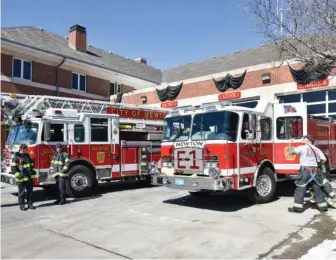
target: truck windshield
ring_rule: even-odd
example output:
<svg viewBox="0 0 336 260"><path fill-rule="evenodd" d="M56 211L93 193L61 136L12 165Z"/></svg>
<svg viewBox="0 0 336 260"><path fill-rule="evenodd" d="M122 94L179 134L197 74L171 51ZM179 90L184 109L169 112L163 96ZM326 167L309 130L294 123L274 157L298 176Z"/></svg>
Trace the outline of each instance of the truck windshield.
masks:
<svg viewBox="0 0 336 260"><path fill-rule="evenodd" d="M237 136L238 128L239 116L237 113L229 111L218 111L214 112L211 112L200 114L195 115L193 122L191 138L193 140L222 140L235 141Z"/></svg>
<svg viewBox="0 0 336 260"><path fill-rule="evenodd" d="M163 132L164 130L162 142L182 141L185 141L189 139L191 124L191 117L192 116L189 115L185 116L179 116L167 118L164 121L164 122Z"/></svg>
<svg viewBox="0 0 336 260"><path fill-rule="evenodd" d="M33 124L25 125L18 125L11 128L9 132L6 144L8 145L21 144L27 144L27 145L36 143L38 131L38 124L36 123L31 123Z"/></svg>

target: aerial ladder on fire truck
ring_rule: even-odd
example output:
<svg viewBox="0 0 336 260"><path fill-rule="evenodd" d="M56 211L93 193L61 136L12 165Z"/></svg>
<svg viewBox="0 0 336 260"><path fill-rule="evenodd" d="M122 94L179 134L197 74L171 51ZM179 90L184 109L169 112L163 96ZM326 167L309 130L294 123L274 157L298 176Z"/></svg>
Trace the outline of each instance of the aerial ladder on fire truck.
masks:
<svg viewBox="0 0 336 260"><path fill-rule="evenodd" d="M44 122L39 125L44 128L42 136L51 130L45 127L47 122L50 128L50 122L56 122L74 125L83 123L80 115L85 115L91 118L102 118L101 115L108 115L108 118L115 118L107 125L109 135L119 137L105 137L112 141L98 146L95 150L93 158L92 152L86 155L74 149L74 137L70 138L68 137L75 134L69 132L66 143L68 151L77 158L81 157L86 158L93 162L93 167L100 165L96 170L97 179L107 181L116 179L125 180L129 177L137 177L140 181L144 178L148 179L149 166L158 161L160 156L160 149L163 124L163 119L170 109L165 109L127 104L123 104L83 99L48 96L27 96L4 93L1 93L1 106L5 123L13 129L18 125L28 125L32 122ZM39 135L40 140L33 143L35 147L41 144L42 149L50 144L49 140ZM13 144L7 147L7 166L10 161L12 150L17 149ZM110 160L113 156L113 167L107 165L105 169L99 162L101 160ZM79 145L90 145L90 136L88 136L85 142L75 144L76 148ZM118 154L114 157L116 146L120 146ZM64 114L64 118L54 114L57 112ZM46 166L40 166L41 170L45 170ZM66 117L72 112L72 118ZM90 128L90 124L87 122L86 127ZM100 154L106 149L105 155ZM42 163L39 158L34 158ZM4 177L9 178L9 174ZM39 179L40 186L42 181ZM87 130L90 132L96 130Z"/></svg>
<svg viewBox="0 0 336 260"><path fill-rule="evenodd" d="M16 120L20 119L23 120L28 120L35 117L43 116L46 110L51 108L56 109L74 109L81 113L88 113L107 114L107 108L112 106L121 109L141 109L162 112L166 112L169 110L151 107L131 105L132 104L119 104L117 103L113 104L109 102L83 99L47 96L37 96L26 95L28 96L21 95L17 97L16 94L1 93L1 99L2 109L4 110L5 122L10 125L15 124ZM143 123L145 119L139 119L136 121L120 117L120 123ZM146 122L155 125L163 125L163 120L155 120L152 122Z"/></svg>

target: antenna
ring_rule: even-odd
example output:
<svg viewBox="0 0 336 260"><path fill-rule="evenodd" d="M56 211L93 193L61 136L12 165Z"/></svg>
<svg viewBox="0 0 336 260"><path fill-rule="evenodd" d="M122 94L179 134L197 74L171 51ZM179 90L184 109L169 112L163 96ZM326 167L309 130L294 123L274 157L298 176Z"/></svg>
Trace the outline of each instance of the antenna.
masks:
<svg viewBox="0 0 336 260"><path fill-rule="evenodd" d="M282 38L284 31L284 27L286 16L290 11L290 8L287 6L284 7L284 4L286 5L286 2L284 3L284 0L277 0L277 4L276 9L277 7L276 13L280 20L280 34L281 38ZM292 19L290 19L289 24L289 30L291 33L292 29ZM288 19L288 14L287 17Z"/></svg>
<svg viewBox="0 0 336 260"><path fill-rule="evenodd" d="M283 34L283 0L277 0L277 17L281 16L280 17L280 33L282 37Z"/></svg>

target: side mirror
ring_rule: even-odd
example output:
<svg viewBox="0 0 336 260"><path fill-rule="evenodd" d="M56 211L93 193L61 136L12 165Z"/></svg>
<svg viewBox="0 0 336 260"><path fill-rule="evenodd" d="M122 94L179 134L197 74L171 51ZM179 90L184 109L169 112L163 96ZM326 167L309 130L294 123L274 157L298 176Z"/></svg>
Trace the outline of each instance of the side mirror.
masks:
<svg viewBox="0 0 336 260"><path fill-rule="evenodd" d="M43 132L44 136L44 141L49 141L51 139L50 130L50 122L44 122L44 134Z"/></svg>

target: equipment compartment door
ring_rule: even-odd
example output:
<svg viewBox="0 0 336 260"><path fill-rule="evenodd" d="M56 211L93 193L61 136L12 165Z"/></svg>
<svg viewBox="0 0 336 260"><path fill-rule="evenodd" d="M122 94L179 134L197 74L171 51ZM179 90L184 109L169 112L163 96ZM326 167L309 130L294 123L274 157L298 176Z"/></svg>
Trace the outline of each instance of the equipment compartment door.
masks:
<svg viewBox="0 0 336 260"><path fill-rule="evenodd" d="M124 176L135 175L139 174L139 153L140 155L139 149L141 149L142 148L134 147L122 147L121 154L121 174Z"/></svg>

